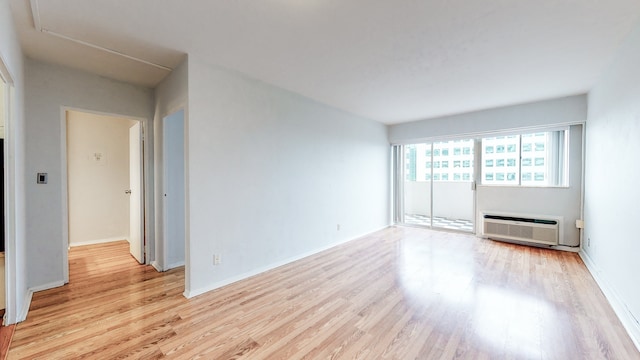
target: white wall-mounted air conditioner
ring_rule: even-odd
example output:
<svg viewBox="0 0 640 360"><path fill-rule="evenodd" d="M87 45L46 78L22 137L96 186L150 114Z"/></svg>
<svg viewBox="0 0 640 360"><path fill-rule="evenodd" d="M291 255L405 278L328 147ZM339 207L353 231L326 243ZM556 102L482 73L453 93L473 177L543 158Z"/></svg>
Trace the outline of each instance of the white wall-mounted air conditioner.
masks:
<svg viewBox="0 0 640 360"><path fill-rule="evenodd" d="M489 238L500 240L510 240L548 245L558 245L562 218L551 216L529 216L517 214L511 214L487 212L481 213L482 228L482 235Z"/></svg>

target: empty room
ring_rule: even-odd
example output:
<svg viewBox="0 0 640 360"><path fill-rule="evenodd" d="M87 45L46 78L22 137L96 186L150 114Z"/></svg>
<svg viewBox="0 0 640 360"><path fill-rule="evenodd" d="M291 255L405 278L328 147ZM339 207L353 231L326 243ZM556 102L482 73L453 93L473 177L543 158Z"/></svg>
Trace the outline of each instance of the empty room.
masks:
<svg viewBox="0 0 640 360"><path fill-rule="evenodd" d="M636 1L391 1L162 1L0 0L0 115L2 135L2 294L3 322L0 331L0 359L134 358L281 359L640 359L640 291L634 274L640 273L640 244L634 226L640 215L635 156L640 151L640 4Z"/></svg>

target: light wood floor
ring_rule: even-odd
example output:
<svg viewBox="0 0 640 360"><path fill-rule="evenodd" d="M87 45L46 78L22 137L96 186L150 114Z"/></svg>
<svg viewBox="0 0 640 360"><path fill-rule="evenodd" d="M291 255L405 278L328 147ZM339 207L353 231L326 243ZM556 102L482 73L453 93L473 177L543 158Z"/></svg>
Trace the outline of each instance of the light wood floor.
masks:
<svg viewBox="0 0 640 360"><path fill-rule="evenodd" d="M136 358L276 359L386 359L506 359L639 359L640 355L577 254L500 243L465 235L399 227L385 230L311 257L189 300L182 298L184 270L178 269L161 274L146 266L136 265L129 254L126 242L71 249L70 285L34 294L28 320L17 325L9 359Z"/></svg>

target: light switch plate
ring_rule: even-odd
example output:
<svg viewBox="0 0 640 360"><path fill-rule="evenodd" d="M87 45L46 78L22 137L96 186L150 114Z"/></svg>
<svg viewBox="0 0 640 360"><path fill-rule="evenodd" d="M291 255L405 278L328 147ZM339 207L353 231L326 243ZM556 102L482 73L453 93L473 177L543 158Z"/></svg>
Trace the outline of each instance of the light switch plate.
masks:
<svg viewBox="0 0 640 360"><path fill-rule="evenodd" d="M37 183L40 184L47 184L48 173L37 173Z"/></svg>

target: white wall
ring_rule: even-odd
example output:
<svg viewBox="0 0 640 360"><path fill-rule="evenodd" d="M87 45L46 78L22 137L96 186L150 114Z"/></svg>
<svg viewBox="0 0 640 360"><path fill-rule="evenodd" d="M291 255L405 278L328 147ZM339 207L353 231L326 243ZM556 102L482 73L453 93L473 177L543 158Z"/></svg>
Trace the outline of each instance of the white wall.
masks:
<svg viewBox="0 0 640 360"><path fill-rule="evenodd" d="M186 296L192 296L301 256L379 229L389 224L389 165L390 151L385 126L317 103L303 97L201 62L189 56L188 178L188 215L190 230L187 252L187 271L190 276L186 285ZM221 254L222 264L213 266L213 254Z"/></svg>
<svg viewBox="0 0 640 360"><path fill-rule="evenodd" d="M638 155L640 151L640 70L640 25L632 33L620 49L614 61L589 94L589 113L586 131L585 230L583 249L591 260L605 290L617 311L635 338L636 344L640 346L640 288L637 277L640 272L640 237L636 226L640 217L640 208L637 203L640 198Z"/></svg>
<svg viewBox="0 0 640 360"><path fill-rule="evenodd" d="M542 127L580 123L587 119L587 104L585 95L570 97L493 109L446 117L390 126L389 135L391 143L415 143L425 139L478 137L480 135L498 131L505 131L519 129L538 129ZM563 232L560 241L561 245L579 246L579 230L575 228L575 220L581 218L582 170L582 136L581 125L571 126L570 139L569 188L549 188L478 186L476 196L477 216L483 211L513 212L523 214L560 216L564 218Z"/></svg>
<svg viewBox="0 0 640 360"><path fill-rule="evenodd" d="M0 57L13 81L10 109L11 115L6 125L5 134L9 156L9 161L5 166L8 181L6 186L9 204L14 204L7 214L13 214L14 218L8 220L9 237L6 246L6 268L10 275L7 292L7 322L12 323L23 320L27 313L25 307L28 303L26 230L25 189L25 124L24 117L25 99L24 95L25 91L23 59L10 8L7 0L0 0Z"/></svg>
<svg viewBox="0 0 640 360"><path fill-rule="evenodd" d="M169 243L169 239L165 239L164 232L163 214L164 212L164 201L163 197L164 189L163 147L164 147L162 136L163 132L163 118L171 114L180 109L184 110L185 123L188 123L188 62L186 59L180 65L173 70L155 89L154 142L155 186L154 190L155 202L155 238L152 264L159 270L166 270L169 264L168 259L171 249L165 249L165 240Z"/></svg>
<svg viewBox="0 0 640 360"><path fill-rule="evenodd" d="M513 129L585 122L587 113L587 99L585 95L574 96L518 105L498 108L450 116L394 125L389 127L389 139L391 143L415 143L423 139L441 138L454 136L458 137L470 134L474 135L482 133Z"/></svg>
<svg viewBox="0 0 640 360"><path fill-rule="evenodd" d="M152 133L153 95L151 90L63 67L26 60L26 104L27 184L27 210L29 226L27 230L27 251L29 258L28 279L27 283L30 288L44 288L58 285L64 280L63 247L63 192L64 184L62 160L62 107L66 106L85 110L147 119L145 136L148 144ZM39 171L49 173L48 185L36 184L36 175ZM152 148L146 147L145 152L147 163L152 155ZM153 213L147 219L147 225L153 228ZM150 232L147 227L147 236L152 238Z"/></svg>
<svg viewBox="0 0 640 360"><path fill-rule="evenodd" d="M68 111L67 116L68 198L69 220L69 242L70 246L129 239L129 196L124 191L129 188L129 129L135 121L127 119L73 111Z"/></svg>

